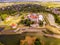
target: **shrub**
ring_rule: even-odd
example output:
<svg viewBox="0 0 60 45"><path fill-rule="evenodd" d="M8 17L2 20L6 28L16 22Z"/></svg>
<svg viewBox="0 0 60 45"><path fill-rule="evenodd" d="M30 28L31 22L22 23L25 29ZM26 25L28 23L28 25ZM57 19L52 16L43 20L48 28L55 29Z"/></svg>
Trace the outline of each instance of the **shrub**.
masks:
<svg viewBox="0 0 60 45"><path fill-rule="evenodd" d="M58 15L54 15L55 21L56 23L60 24L60 17L59 19Z"/></svg>
<svg viewBox="0 0 60 45"><path fill-rule="evenodd" d="M21 20L20 23L26 25L24 26L29 26L35 22L28 20L30 19L24 19L26 20Z"/></svg>
<svg viewBox="0 0 60 45"><path fill-rule="evenodd" d="M34 43L34 45L41 45L41 43L39 39L37 38Z"/></svg>
<svg viewBox="0 0 60 45"><path fill-rule="evenodd" d="M3 45L5 44L2 44L0 41L0 45Z"/></svg>
<svg viewBox="0 0 60 45"><path fill-rule="evenodd" d="M9 15L5 14L2 14L4 15L1 15L2 20L7 19L5 18Z"/></svg>
<svg viewBox="0 0 60 45"><path fill-rule="evenodd" d="M39 26L43 26L43 21L39 21Z"/></svg>
<svg viewBox="0 0 60 45"><path fill-rule="evenodd" d="M24 24L27 26L30 26L31 23L29 19L25 19L27 20L24 20Z"/></svg>

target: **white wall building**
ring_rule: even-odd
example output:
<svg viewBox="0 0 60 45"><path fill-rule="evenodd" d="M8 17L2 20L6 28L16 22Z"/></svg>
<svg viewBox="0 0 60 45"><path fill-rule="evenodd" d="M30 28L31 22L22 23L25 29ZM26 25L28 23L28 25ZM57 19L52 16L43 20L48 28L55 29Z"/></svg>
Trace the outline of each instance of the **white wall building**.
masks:
<svg viewBox="0 0 60 45"><path fill-rule="evenodd" d="M38 19L41 21L45 20L43 19L43 15L39 15Z"/></svg>

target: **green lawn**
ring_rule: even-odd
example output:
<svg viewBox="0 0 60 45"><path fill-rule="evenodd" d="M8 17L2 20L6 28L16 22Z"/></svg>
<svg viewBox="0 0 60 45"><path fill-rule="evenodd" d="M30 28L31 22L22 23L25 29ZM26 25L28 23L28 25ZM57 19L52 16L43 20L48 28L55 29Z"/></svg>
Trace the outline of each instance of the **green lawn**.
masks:
<svg viewBox="0 0 60 45"><path fill-rule="evenodd" d="M42 36L42 34L40 33L22 33L24 34L19 35L21 34L17 35L0 35L0 42L4 44L5 45L19 45L20 44L20 40L24 40L25 38L25 36L30 35L28 36L33 36L39 38L42 44L43 45L60 45L60 39L53 38L49 37Z"/></svg>

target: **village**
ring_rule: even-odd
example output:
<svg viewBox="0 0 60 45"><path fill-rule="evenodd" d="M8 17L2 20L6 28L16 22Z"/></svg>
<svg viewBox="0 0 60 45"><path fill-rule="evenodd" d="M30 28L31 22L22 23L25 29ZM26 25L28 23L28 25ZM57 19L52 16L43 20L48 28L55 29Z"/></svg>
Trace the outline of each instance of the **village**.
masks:
<svg viewBox="0 0 60 45"><path fill-rule="evenodd" d="M24 44L29 45L35 45L33 44L38 45L36 44L41 45L39 44L44 45L60 45L60 41L59 43L60 39L60 8L58 7L54 8L56 7L52 8L51 6L51 8L42 4L40 4L40 2L35 3L37 2L29 3L31 2L25 3L27 2L23 3L22 2L20 3L16 4L18 3L10 3L12 4L7 3L5 3L10 5L3 7L5 6L0 7L0 34L1 38L0 36L0 42L6 45L19 45L17 44L22 45L26 45Z"/></svg>
<svg viewBox="0 0 60 45"><path fill-rule="evenodd" d="M58 9L57 11L60 12L58 11L59 9L58 8L52 8L52 10L50 8L46 8L44 9L44 7L40 5L34 4L32 5L32 4L18 4L17 5L16 4L11 6L7 6L7 7L5 7L5 8L3 7L3 8L0 8L1 12L3 14L3 16L2 15L0 16L0 22L1 24L0 24L3 27L1 28L2 30L1 31L4 32L5 30L14 30L14 32L19 31L20 27L23 29L23 28L27 28L28 27L28 28L46 28L47 25L51 26L55 28L55 27L58 28L59 31L60 26L54 22L56 21L57 23L59 23L59 20L57 20L57 21L55 20L56 17L53 14L55 14L56 11L56 9ZM43 7L42 10L41 9L39 11L42 11L42 12L38 12L36 13L36 12L32 12L36 10L31 9L34 8L35 5L35 8L40 8ZM4 13L2 11L9 10L7 14L4 14L5 12ZM22 7L25 7L29 9L24 9L24 10L21 10ZM45 13L46 11L50 11L50 13ZM28 13L25 12L23 11L26 10ZM46 9L46 11L44 12L42 10L45 10ZM10 12L10 9L12 12ZM51 11L53 14L51 14ZM14 13L12 14L13 11ZM28 10L30 10L29 12ZM22 11L21 13L20 11ZM8 29L7 27L9 27ZM55 31L54 33L56 33ZM56 16L59 17L59 16ZM54 11L55 10L55 12ZM16 11L18 11L16 12ZM9 15L9 14L11 14ZM58 15L60 15L58 14ZM13 16L13 15L15 15ZM7 32L7 33L9 33ZM33 7L32 7L33 6ZM14 8L15 7L15 8ZM37 11L38 11L38 10ZM25 13L25 14L24 13ZM57 14L57 13L56 14ZM48 15L48 16L47 16ZM5 28L6 27L6 28ZM3 30L4 29L4 30Z"/></svg>

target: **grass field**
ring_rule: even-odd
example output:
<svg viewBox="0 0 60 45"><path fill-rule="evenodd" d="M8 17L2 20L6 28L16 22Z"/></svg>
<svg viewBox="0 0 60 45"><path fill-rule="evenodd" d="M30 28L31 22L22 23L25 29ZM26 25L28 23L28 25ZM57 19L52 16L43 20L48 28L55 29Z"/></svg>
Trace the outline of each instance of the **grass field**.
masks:
<svg viewBox="0 0 60 45"><path fill-rule="evenodd" d="M32 36L39 38L42 44L43 45L60 45L60 39L53 38L49 37L42 36L42 34L38 33L25 33L21 35L0 35L0 42L1 42L5 45L20 45L20 40L24 40L27 35Z"/></svg>

